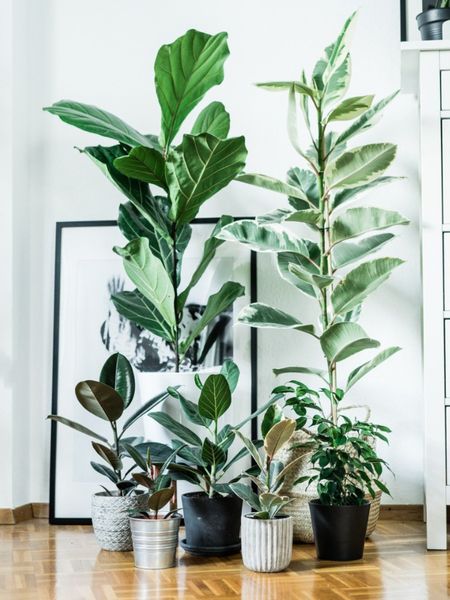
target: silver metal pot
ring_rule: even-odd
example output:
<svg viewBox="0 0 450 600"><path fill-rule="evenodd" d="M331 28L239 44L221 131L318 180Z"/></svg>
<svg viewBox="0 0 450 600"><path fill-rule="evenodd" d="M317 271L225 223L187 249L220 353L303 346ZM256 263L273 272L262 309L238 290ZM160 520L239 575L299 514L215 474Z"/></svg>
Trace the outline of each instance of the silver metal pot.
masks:
<svg viewBox="0 0 450 600"><path fill-rule="evenodd" d="M144 511L148 508L148 494L138 493L127 496L120 496L115 492L109 495L104 492L93 494L91 509L92 519L92 523L97 541L102 549L112 551L132 551L132 544L129 520L130 513Z"/></svg>
<svg viewBox="0 0 450 600"><path fill-rule="evenodd" d="M135 567L145 569L163 569L175 566L175 559L178 542L178 535L181 518L178 514L166 519L147 519L130 517L130 523L134 554Z"/></svg>
<svg viewBox="0 0 450 600"><path fill-rule="evenodd" d="M251 514L242 516L241 525L241 547L243 562L248 569L258 572L277 572L286 569L291 562L293 541L293 527L292 516L282 516L272 519L263 520L253 518Z"/></svg>

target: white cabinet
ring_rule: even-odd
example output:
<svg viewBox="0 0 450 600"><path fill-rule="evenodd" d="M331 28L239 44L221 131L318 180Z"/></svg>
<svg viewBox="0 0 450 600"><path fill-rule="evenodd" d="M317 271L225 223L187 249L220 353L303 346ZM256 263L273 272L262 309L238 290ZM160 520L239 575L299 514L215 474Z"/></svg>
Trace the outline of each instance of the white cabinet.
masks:
<svg viewBox="0 0 450 600"><path fill-rule="evenodd" d="M447 549L446 505L450 495L450 359L450 42L446 40L437 42L402 43L402 87L404 92L416 92L419 103L420 132L421 140L421 161L420 170L422 191L421 222L422 279L423 293L423 376L424 420L425 436L424 440L425 458L424 470L425 490L425 510L427 526L427 548L432 549Z"/></svg>

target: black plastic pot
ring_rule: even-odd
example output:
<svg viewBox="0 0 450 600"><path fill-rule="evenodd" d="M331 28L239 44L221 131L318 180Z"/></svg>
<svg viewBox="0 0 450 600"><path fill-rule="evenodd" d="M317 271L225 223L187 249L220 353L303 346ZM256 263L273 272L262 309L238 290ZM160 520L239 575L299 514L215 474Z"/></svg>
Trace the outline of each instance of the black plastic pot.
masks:
<svg viewBox="0 0 450 600"><path fill-rule="evenodd" d="M442 33L443 23L450 20L450 8L430 8L432 9L425 10L416 17L419 30L421 34L422 40L442 40Z"/></svg>
<svg viewBox="0 0 450 600"><path fill-rule="evenodd" d="M366 501L362 506L351 505L337 506L322 505L318 499L309 502L310 511L317 555L318 559L337 561L349 561L361 559L363 555L365 538L370 508L370 502Z"/></svg>
<svg viewBox="0 0 450 600"><path fill-rule="evenodd" d="M206 556L223 555L238 552L240 548L240 526L242 507L242 500L236 496L232 495L209 498L205 493L197 492L191 492L182 495L182 503L185 523L186 539L181 541L182 547L193 554Z"/></svg>

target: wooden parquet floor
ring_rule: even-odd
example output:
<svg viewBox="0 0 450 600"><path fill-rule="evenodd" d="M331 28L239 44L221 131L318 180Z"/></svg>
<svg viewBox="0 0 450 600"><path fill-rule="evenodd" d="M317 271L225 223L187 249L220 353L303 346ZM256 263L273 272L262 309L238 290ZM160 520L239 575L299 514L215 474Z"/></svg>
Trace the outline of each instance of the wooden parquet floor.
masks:
<svg viewBox="0 0 450 600"><path fill-rule="evenodd" d="M222 559L201 559L190 556L179 550L177 567L161 571L145 571L134 569L132 553L114 553L99 550L90 527L50 526L44 520L32 520L17 525L0 527L0 600L229 600L234 599L259 600L442 600L450 597L448 576L450 552L426 552L424 525L418 522L381 521L366 548L364 560L347 564L320 562L315 559L314 546L295 545L292 565L286 572L275 574L255 574L243 568L239 555Z"/></svg>

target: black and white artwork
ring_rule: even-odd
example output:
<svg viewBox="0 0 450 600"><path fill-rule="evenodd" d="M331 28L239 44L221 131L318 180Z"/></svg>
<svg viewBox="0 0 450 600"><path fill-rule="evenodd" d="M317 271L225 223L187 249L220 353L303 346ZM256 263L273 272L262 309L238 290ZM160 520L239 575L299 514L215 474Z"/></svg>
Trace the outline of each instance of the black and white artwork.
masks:
<svg viewBox="0 0 450 600"><path fill-rule="evenodd" d="M86 379L97 379L104 361L112 353L119 352L127 356L135 370L137 392L133 404L134 409L171 385L182 385L185 395L197 393L193 380L193 373L202 376L218 370L226 358L232 358L240 365L241 375L230 417L236 423L249 415L256 405L255 377L256 361L256 331L235 322L240 309L255 299L256 281L256 256L243 246L230 243L223 244L198 284L192 290L183 313L182 334L187 334L204 311L208 298L227 281L236 281L245 286L246 292L230 309L220 314L196 340L180 367L180 373L174 373L174 352L168 343L120 315L111 300L111 293L134 288L124 272L121 259L111 251L114 245L124 246L125 242L114 221L57 223L55 286L53 390L52 412L81 423L106 437L110 437L109 423L101 423L78 404L73 390L77 382ZM88 437L61 425L52 422L50 493L50 518L53 523L87 523L90 515L90 498L104 481L89 465L95 457ZM193 223L191 241L184 255L181 277L181 290L186 286L201 257L203 246L217 219L199 219ZM147 440L165 442L164 433L146 416L130 430L130 435L141 436ZM162 409L181 420L178 409L169 401Z"/></svg>

